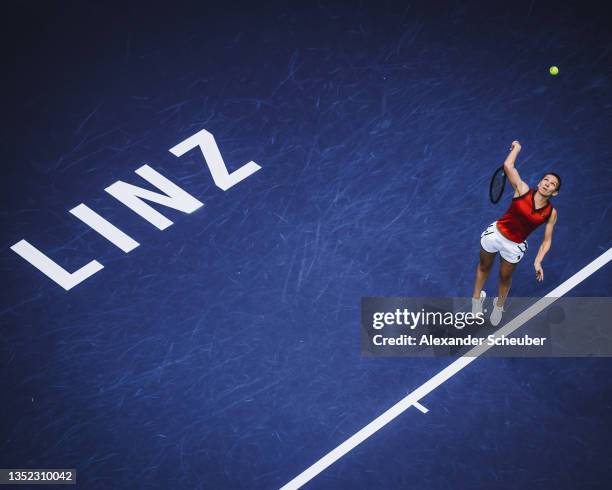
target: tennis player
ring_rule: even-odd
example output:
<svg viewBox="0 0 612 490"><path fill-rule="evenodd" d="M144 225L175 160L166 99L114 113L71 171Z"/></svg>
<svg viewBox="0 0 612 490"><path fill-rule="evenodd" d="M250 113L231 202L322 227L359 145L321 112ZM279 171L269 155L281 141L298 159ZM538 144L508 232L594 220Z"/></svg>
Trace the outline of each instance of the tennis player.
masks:
<svg viewBox="0 0 612 490"><path fill-rule="evenodd" d="M541 263L551 246L554 227L557 221L557 212L550 203L550 198L557 195L561 186L561 178L553 172L546 173L538 184L536 189L531 189L521 178L515 167L516 158L522 148L518 141L513 141L510 152L503 165L505 174L515 191L510 207L502 217L490 225L481 235L480 259L477 268L472 300L472 313L482 312L482 306L487 294L482 289L493 265L496 253L500 255L499 291L493 302L493 308L490 318L491 324L495 326L501 322L504 303L512 283L512 275L517 265L523 257L528 247L526 239L539 225L546 224L543 240L534 262L536 280L541 282L545 278Z"/></svg>

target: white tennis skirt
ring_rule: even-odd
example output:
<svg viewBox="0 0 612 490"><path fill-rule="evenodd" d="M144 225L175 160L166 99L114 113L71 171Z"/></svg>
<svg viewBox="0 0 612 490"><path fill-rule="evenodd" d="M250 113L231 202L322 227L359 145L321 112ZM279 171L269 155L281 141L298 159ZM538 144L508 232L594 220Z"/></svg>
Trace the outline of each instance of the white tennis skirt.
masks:
<svg viewBox="0 0 612 490"><path fill-rule="evenodd" d="M496 222L492 222L481 235L481 245L484 250L490 253L497 253L499 252L502 258L511 263L518 263L523 257L527 250L528 245L526 240L520 244L512 241L503 236L496 226Z"/></svg>

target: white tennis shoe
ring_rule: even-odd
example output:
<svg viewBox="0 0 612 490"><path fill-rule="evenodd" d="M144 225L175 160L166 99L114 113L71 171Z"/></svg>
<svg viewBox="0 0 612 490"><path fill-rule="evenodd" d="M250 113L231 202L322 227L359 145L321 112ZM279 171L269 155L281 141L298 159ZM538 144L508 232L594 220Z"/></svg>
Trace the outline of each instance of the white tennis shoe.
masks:
<svg viewBox="0 0 612 490"><path fill-rule="evenodd" d="M480 298L474 299L476 298L472 298L472 313L475 315L479 313L482 313L483 305L484 302L486 297L486 292L481 290L480 294Z"/></svg>
<svg viewBox="0 0 612 490"><path fill-rule="evenodd" d="M498 297L495 297L493 301L493 309L490 318L491 325L496 326L500 324L504 311L503 306L498 306Z"/></svg>

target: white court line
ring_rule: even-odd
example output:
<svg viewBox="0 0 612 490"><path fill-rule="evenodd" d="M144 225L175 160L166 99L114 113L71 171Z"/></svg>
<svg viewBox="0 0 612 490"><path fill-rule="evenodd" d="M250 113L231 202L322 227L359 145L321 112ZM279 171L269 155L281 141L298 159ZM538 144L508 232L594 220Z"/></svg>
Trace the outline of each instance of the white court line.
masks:
<svg viewBox="0 0 612 490"><path fill-rule="evenodd" d="M281 488L281 490L291 490L298 489L307 483L328 467L412 406L416 406L421 399L467 366L492 347L485 343L474 347L463 356L452 363L397 403L319 460ZM521 326L598 270L606 265L612 258L612 247L600 256L520 314L495 333L495 337L507 336L516 330Z"/></svg>
<svg viewBox="0 0 612 490"><path fill-rule="evenodd" d="M420 403L415 401L413 404L413 406L423 413L425 414L428 413L429 410Z"/></svg>

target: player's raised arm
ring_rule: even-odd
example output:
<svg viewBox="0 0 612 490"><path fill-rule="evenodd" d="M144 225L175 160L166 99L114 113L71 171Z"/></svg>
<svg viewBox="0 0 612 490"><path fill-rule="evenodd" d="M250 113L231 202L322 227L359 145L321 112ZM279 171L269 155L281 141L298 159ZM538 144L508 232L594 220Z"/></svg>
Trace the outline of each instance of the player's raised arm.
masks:
<svg viewBox="0 0 612 490"><path fill-rule="evenodd" d="M527 192L529 189L528 185L522 181L518 172L515 167L516 158L522 147L518 141L512 141L510 152L506 158L503 165L505 173L509 181L515 190L514 197L517 197Z"/></svg>

